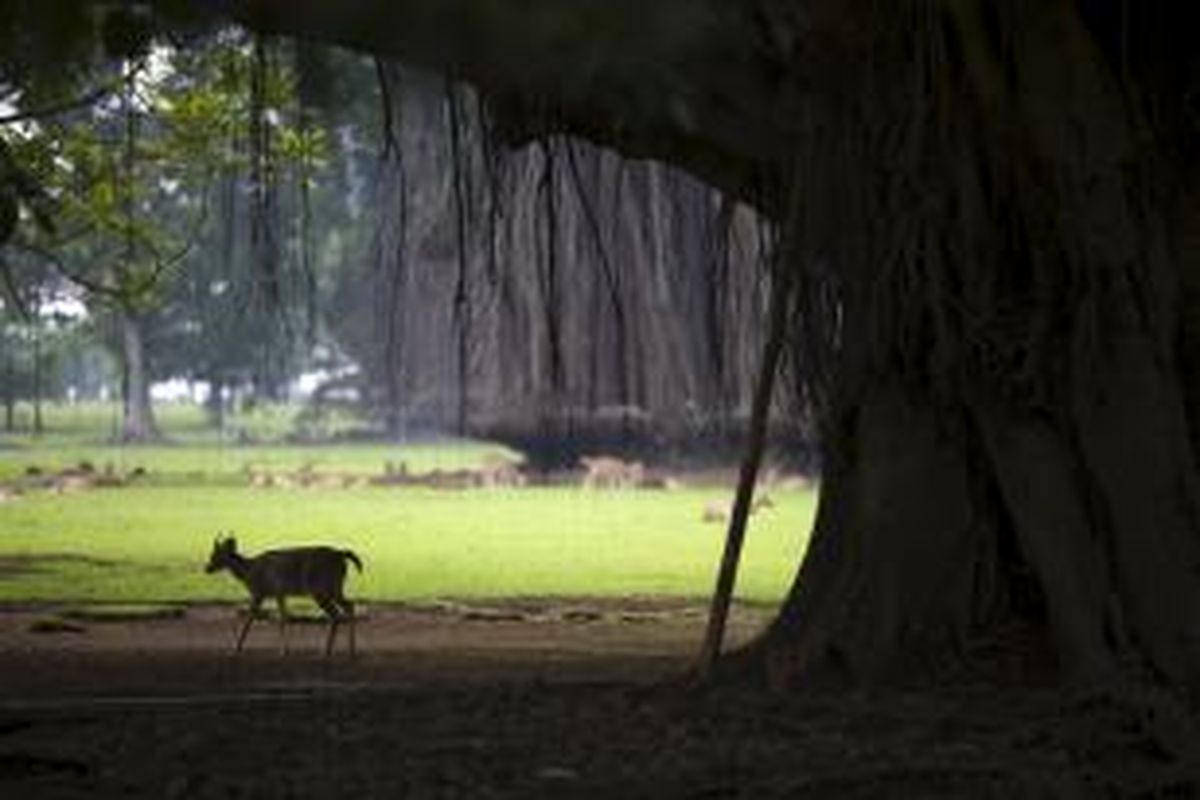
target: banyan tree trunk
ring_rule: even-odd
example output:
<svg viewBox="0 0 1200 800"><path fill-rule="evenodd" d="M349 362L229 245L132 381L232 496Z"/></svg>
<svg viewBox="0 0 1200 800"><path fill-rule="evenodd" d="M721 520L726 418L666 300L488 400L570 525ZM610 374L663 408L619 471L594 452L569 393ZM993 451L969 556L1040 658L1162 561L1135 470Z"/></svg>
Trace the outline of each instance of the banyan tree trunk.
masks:
<svg viewBox="0 0 1200 800"><path fill-rule="evenodd" d="M839 277L845 312L831 349L835 375L826 414L822 495L810 547L779 616L755 649L776 684L885 683L940 674L1013 619L1028 621L1066 682L1103 683L1133 673L1200 689L1200 505L1189 398L1182 366L1195 354L1196 325L1178 313L1180 284L1188 284L1188 222L1161 236L1176 213L1140 137L1147 132L1113 65L1096 50L1070 2L1015 3L989 18L973 0L946 0L910 27L888 70L909 59L918 91L909 96L881 70L863 81L861 107L847 87L827 107L843 153L828 141L809 142L808 185L822 196L797 238L816 243L795 269L845 259ZM863 227L842 233L837 225L847 217Z"/></svg>
<svg viewBox="0 0 1200 800"><path fill-rule="evenodd" d="M1129 658L1171 683L1196 687L1200 637L1200 557L1194 466L1179 394L1169 367L1156 359L1144 338L1132 332L1113 343L1103 370L1090 379L1079 379L1063 406L1048 414L1014 414L983 398L963 398L949 409L896 378L875 384L842 413L840 455L827 465L817 523L806 560L779 617L764 641L773 682L826 679L841 683L878 683L940 670L963 655L965 643L1028 609L1020 607L1017 582L1034 578L1042 596L1031 623L1043 622L1065 679L1088 683L1107 682Z"/></svg>

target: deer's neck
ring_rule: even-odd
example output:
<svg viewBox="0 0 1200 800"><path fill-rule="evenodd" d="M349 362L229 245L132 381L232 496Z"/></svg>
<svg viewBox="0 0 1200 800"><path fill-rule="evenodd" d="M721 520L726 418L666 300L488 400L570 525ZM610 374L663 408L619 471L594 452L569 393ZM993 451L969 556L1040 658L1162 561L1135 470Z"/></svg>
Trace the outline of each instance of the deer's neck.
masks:
<svg viewBox="0 0 1200 800"><path fill-rule="evenodd" d="M237 553L233 553L229 555L228 563L228 567L231 573L245 585L250 586L251 566L251 559Z"/></svg>

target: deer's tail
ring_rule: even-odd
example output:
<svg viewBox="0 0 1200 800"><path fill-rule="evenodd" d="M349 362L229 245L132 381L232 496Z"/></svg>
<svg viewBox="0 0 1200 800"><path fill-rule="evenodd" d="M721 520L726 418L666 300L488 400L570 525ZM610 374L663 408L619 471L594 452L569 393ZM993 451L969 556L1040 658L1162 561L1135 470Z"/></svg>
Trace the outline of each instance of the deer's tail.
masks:
<svg viewBox="0 0 1200 800"><path fill-rule="evenodd" d="M362 572L363 568L362 562L356 554L352 550L341 550L341 555L353 564L359 572Z"/></svg>

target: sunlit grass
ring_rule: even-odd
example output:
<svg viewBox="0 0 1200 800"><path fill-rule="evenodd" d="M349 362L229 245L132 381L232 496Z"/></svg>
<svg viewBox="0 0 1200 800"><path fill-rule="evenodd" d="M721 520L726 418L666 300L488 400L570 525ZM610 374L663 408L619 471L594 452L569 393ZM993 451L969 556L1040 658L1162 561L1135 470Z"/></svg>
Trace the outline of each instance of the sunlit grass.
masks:
<svg viewBox="0 0 1200 800"><path fill-rule="evenodd" d="M304 433L335 435L363 425L363 421L343 409L328 409L317 419L311 418L302 405L260 403L251 408L229 413L220 429L211 424L202 406L185 402L159 402L154 405L155 416L161 431L170 442L177 444L215 444L222 438L227 440L250 439L261 442L278 441L291 434ZM43 431L40 436L33 436L32 408L27 404L17 405L14 432L0 432L0 442L21 446L60 446L64 444L97 444L115 440L120 432L121 410L119 402L88 401L76 403L45 403L42 409Z"/></svg>
<svg viewBox="0 0 1200 800"><path fill-rule="evenodd" d="M259 445L236 445L218 436L195 406L162 404L157 409L168 443L134 447L111 443L116 418L111 405L47 406L45 435L0 435L0 482L28 485L21 477L31 466L47 473L87 461L100 471L110 464L119 475L141 466L148 475L132 486L59 495L32 488L10 503L0 503L0 602L165 603L242 599L243 591L229 575L205 575L201 569L216 532L235 531L246 552L288 544L324 542L355 549L366 562L365 574L352 578L351 594L378 601L519 596L639 595L705 596L711 591L725 526L700 521L704 504L729 495L721 489L592 491L573 487L452 490L422 488L258 489L247 486L246 469L286 472L309 466L320 473L381 474L386 463L405 463L412 473L477 466L489 455L512 453L495 444L465 441L300 445L281 444L282 435L294 427L296 408L262 407L231 422ZM744 599L767 602L780 598L792 577L810 525L816 493L796 489L772 492L776 506L753 517L737 593Z"/></svg>
<svg viewBox="0 0 1200 800"><path fill-rule="evenodd" d="M382 474L387 462L406 464L410 471L423 472L435 469L455 469L479 465L486 455L509 453L501 446L474 442L396 444L219 446L215 445L156 445L133 447L110 445L78 445L0 450L0 480L14 478L32 467L49 472L88 462L100 471L111 465L117 473L124 474L138 467L145 469L151 483L241 483L248 468L282 473L310 466L319 472L353 473L359 475Z"/></svg>
<svg viewBox="0 0 1200 800"><path fill-rule="evenodd" d="M489 454L508 454L505 449L495 444L448 440L396 444L377 442L342 444L283 444L280 439L290 431L296 408L263 406L229 425L245 432L254 444L240 444L224 439L205 421L202 409L192 405L160 404L156 411L166 437L165 443L133 446L113 441L116 419L111 407L95 404L46 406L46 432L36 438L27 432L0 436L0 481L13 479L32 467L49 473L86 462L99 470L109 466L121 475L140 466L154 483L239 483L245 470L292 471L308 466L320 471L366 475L383 473L386 462L405 463L411 471L422 472L434 469L456 469L477 465Z"/></svg>
<svg viewBox="0 0 1200 800"><path fill-rule="evenodd" d="M228 575L206 575L201 570L216 532L234 531L246 552L287 544L325 542L355 549L367 564L363 575L352 578L352 594L379 601L510 596L579 595L612 596L636 594L702 596L710 591L724 533L723 526L700 521L701 509L715 492L693 489L674 491L590 491L573 488L501 490L363 489L340 491L265 491L220 487L153 487L95 491L66 496L34 494L0 507L0 601L161 602L241 599L243 591ZM780 598L793 574L812 516L814 496L810 491L775 492L776 507L753 517L738 592L742 598L766 602Z"/></svg>

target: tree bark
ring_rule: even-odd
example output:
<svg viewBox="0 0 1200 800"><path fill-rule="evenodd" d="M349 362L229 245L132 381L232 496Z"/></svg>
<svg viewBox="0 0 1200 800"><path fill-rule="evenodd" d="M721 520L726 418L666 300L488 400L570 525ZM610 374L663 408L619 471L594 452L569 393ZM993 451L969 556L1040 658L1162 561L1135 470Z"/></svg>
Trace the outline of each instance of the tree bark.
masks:
<svg viewBox="0 0 1200 800"><path fill-rule="evenodd" d="M841 410L840 446L829 446L816 524L803 565L776 622L766 636L768 678L780 687L802 679L807 682L848 684L884 682L904 672L904 654L916 655L936 643L951 652L975 618L989 615L996 558L987 515L979 512L988 500L969 470L965 421L939 412L895 377Z"/></svg>
<svg viewBox="0 0 1200 800"><path fill-rule="evenodd" d="M962 84L913 93L930 116L908 117L903 103L877 117L880 126L908 125L913 153L934 142L961 162L961 169L894 149L874 136L869 109L849 151L903 196L907 180L950 220L858 195L863 186L841 188L837 150L815 146L811 184L828 190L827 213L898 219L918 236L883 225L865 247L834 218L820 218L802 238L842 255L846 320L834 367L838 377L817 526L795 585L762 645L769 678L777 683L882 683L936 674L1006 623L1021 617L1043 633L1063 681L1100 685L1133 671L1199 689L1200 590L1195 579L1200 553L1195 464L1173 347L1178 335L1173 292L1179 264L1166 257L1159 230L1165 207L1155 208L1140 182L1163 179L1134 147L1137 118L1069 3L1036 4L990 20L978 2L949 0L913 48L939 66L943 41L954 41L965 62ZM1019 608L1020 584L1031 579L1037 590L1037 611ZM1019 62L996 43L996 25L1018 38ZM847 123L829 129L853 131L854 104L832 107ZM918 55L914 75L930 68Z"/></svg>
<svg viewBox="0 0 1200 800"><path fill-rule="evenodd" d="M213 376L208 379L209 393L205 401L205 408L209 425L219 431L223 431L225 424L225 413L224 382L220 377Z"/></svg>
<svg viewBox="0 0 1200 800"><path fill-rule="evenodd" d="M124 380L124 397L121 439L127 442L145 442L157 440L160 436L153 409L150 393L150 375L144 336L143 322L135 311L122 309L120 313Z"/></svg>
<svg viewBox="0 0 1200 800"><path fill-rule="evenodd" d="M445 97L450 138L454 212L455 248L457 273L453 298L453 316L452 325L456 338L456 350L455 354L457 407L455 421L455 432L460 436L467 436L471 397L470 345L472 336L473 310L470 299L469 253L467 243L467 205L471 200L466 181L466 155L463 150L460 126L460 107L457 88L451 80L446 80Z"/></svg>
<svg viewBox="0 0 1200 800"><path fill-rule="evenodd" d="M807 556L779 617L762 642L769 679L777 685L881 683L938 674L964 655L965 643L1020 615L1014 582L1030 569L1043 596L1046 630L1063 680L1090 685L1109 683L1131 653L1163 680L1196 688L1200 624L1195 480L1177 395L1142 341L1132 337L1116 345L1102 376L1081 382L1061 424L1041 415L1019 415L979 399L950 410L897 379L871 388L861 400L843 411L843 439L824 476L818 519ZM1005 561L1001 544L1004 536L1015 537L1017 562Z"/></svg>
<svg viewBox="0 0 1200 800"><path fill-rule="evenodd" d="M39 306L35 305L32 323L32 392L33 422L33 432L35 436L40 436L44 431L43 408L43 370L42 333L42 323Z"/></svg>
<svg viewBox="0 0 1200 800"><path fill-rule="evenodd" d="M4 398L5 420L5 431L10 433L15 430L15 410L16 402L15 371L13 367L11 354L5 353L5 375Z"/></svg>
<svg viewBox="0 0 1200 800"><path fill-rule="evenodd" d="M6 341L3 354L4 362L4 381L0 389L3 393L3 400L5 412L5 431L10 433L15 430L15 408L17 400L16 373L14 362L14 357L11 351L11 344Z"/></svg>

